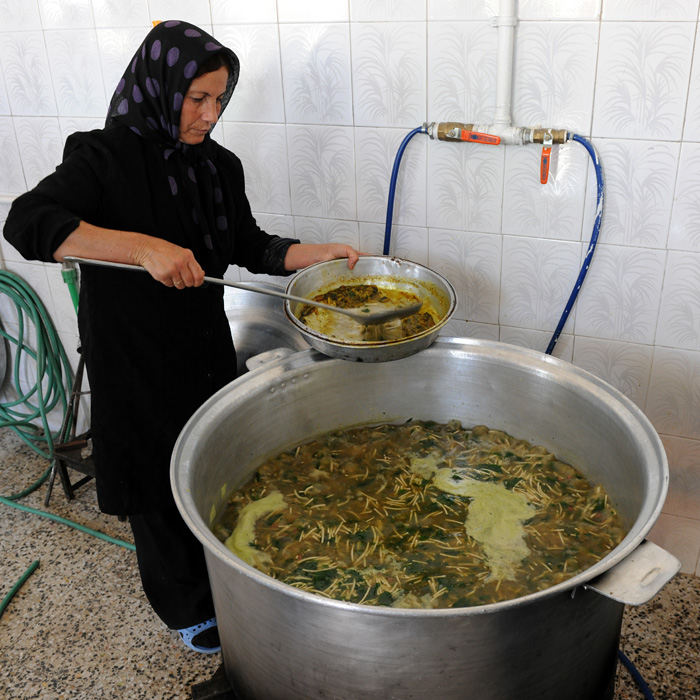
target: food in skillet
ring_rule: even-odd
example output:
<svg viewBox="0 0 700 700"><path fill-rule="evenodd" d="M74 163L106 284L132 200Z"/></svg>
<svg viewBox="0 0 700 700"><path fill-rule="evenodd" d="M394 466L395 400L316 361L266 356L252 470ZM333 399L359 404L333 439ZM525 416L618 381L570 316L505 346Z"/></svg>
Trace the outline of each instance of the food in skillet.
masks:
<svg viewBox="0 0 700 700"><path fill-rule="evenodd" d="M330 337L349 342L369 342L393 340L414 336L433 327L439 318L435 310L428 308L426 303L420 311L405 318L373 326L366 326L358 324L354 321L317 307L303 306L299 314L299 319L311 329ZM312 297L311 299L342 308L375 308L388 305L395 307L405 306L420 301L418 296L410 292L394 289L382 288L374 284L343 285Z"/></svg>
<svg viewBox="0 0 700 700"><path fill-rule="evenodd" d="M512 599L555 585L587 569L619 544L626 532L603 487L590 483L580 472L540 447L481 425L465 430L457 420L444 424L411 420L407 424L370 426L329 433L266 461L246 484L233 495L212 531L240 558L273 577L298 588L332 598L357 603L414 608L447 608L487 604Z"/></svg>

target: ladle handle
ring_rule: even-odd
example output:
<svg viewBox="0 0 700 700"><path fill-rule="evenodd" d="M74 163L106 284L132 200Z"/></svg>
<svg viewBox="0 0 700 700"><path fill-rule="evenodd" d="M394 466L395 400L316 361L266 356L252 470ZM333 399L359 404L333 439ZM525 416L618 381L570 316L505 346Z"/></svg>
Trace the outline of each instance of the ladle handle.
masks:
<svg viewBox="0 0 700 700"><path fill-rule="evenodd" d="M259 293L305 304L311 305L330 310L337 313L344 313L354 318L354 314L347 312L347 310L327 304L277 291L245 284L245 283L227 281L223 279L205 276L204 279L206 282L228 286L252 292ZM63 261L71 263L77 263L130 270L147 272L146 268L136 265L99 260L72 256L65 256Z"/></svg>

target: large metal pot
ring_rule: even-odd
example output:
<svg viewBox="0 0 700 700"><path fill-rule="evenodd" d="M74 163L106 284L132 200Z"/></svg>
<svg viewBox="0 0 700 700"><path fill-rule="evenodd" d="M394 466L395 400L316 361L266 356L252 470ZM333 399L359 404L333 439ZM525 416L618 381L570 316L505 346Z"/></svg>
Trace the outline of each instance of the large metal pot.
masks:
<svg viewBox="0 0 700 700"><path fill-rule="evenodd" d="M179 438L172 458L172 481L176 502L186 522L205 547L227 675L240 697L249 700L307 700L312 697L345 700L514 700L605 700L612 697L624 601L638 603L651 597L678 568L645 563L650 545L643 540L660 513L667 489L668 468L660 439L639 408L600 379L565 362L525 349L488 341L442 338L420 353L389 363L357 364L329 358L309 349L256 369L222 389L194 414ZM630 530L621 544L600 562L566 582L519 599L479 607L441 610L404 610L364 606L325 599L275 581L239 560L207 528L232 490L248 478L263 459L294 444L338 427L377 422L405 421L410 418L444 421L457 418L466 426L482 423L546 447L605 486Z"/></svg>
<svg viewBox="0 0 700 700"><path fill-rule="evenodd" d="M391 340L361 342L332 337L309 328L298 316L301 304L285 300L285 311L292 324L303 336L310 346L331 357L360 362L384 362L406 357L424 349L434 342L456 309L456 293L450 282L435 271L412 261L388 256L362 256L350 271L344 258L314 264L299 271L289 280L286 292L297 297L310 298L342 285L375 284L382 288L412 293L436 312L438 319L435 326L409 337Z"/></svg>

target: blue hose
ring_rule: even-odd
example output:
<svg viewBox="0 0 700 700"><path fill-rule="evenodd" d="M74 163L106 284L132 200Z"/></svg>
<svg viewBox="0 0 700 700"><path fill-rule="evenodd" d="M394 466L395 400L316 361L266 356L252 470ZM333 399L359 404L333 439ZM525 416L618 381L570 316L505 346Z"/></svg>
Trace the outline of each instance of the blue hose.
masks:
<svg viewBox="0 0 700 700"><path fill-rule="evenodd" d="M644 695L645 700L655 700L653 694L641 675L634 665L624 653L620 650L618 650L618 658L627 669Z"/></svg>
<svg viewBox="0 0 700 700"><path fill-rule="evenodd" d="M414 129L405 137L398 150L396 155L391 177L389 191L383 251L383 255L389 255L394 204L395 193L400 164L402 157L407 145L414 135L421 133L428 133L426 125Z"/></svg>
<svg viewBox="0 0 700 700"><path fill-rule="evenodd" d="M582 144L588 151L593 161L597 182L597 193L596 216L588 250L578 277L558 324L546 350L546 354L552 353L572 309L589 268L597 242L602 220L604 200L604 184L602 170L598 156L590 142L578 135L572 134L570 138Z"/></svg>

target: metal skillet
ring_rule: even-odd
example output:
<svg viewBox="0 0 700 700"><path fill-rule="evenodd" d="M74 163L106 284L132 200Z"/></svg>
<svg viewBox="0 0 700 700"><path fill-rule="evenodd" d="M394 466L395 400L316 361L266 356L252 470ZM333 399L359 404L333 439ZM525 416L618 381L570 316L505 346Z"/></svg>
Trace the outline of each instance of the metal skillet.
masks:
<svg viewBox="0 0 700 700"><path fill-rule="evenodd" d="M274 290L212 277L204 276L205 282L227 286L276 297L325 309L332 312L350 317L358 323L365 325L382 324L392 320L404 318L419 311L422 305L421 301L406 305L392 307L384 309L372 308L366 305L358 308L342 308L305 298ZM71 256L65 256L64 261L71 263L87 264L115 268L147 272L145 268L140 266Z"/></svg>

